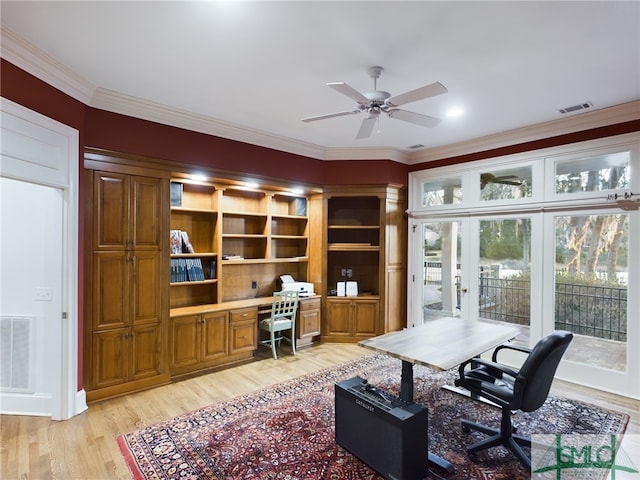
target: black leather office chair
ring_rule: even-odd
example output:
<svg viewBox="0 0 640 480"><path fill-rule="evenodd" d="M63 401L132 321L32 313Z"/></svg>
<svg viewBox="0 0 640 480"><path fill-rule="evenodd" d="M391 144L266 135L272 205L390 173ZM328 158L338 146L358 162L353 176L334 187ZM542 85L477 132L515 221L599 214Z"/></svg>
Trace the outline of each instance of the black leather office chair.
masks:
<svg viewBox="0 0 640 480"><path fill-rule="evenodd" d="M532 447L530 438L515 434L511 416L513 411L531 412L541 407L546 400L556 371L561 359L573 338L573 334L566 331L556 331L543 338L531 349L515 345L505 344L498 347L494 350L491 361L478 358L470 359L459 366L459 377L454 384L470 391L472 395L483 397L502 407L502 417L500 430L466 420L462 420L462 427L464 431L476 430L491 436L468 447L467 452L471 455L481 450L501 445L512 451L526 468L531 469L531 461L520 446ZM497 363L498 352L505 349L516 350L528 354L519 370Z"/></svg>

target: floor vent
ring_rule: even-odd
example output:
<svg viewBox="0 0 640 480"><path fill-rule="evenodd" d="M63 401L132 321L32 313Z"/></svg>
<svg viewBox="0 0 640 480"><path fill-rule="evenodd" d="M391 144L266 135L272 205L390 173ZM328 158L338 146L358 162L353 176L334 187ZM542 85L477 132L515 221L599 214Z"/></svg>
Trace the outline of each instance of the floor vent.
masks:
<svg viewBox="0 0 640 480"><path fill-rule="evenodd" d="M0 316L0 390L8 392L33 392L34 367L32 342L35 317L27 316Z"/></svg>
<svg viewBox="0 0 640 480"><path fill-rule="evenodd" d="M559 108L559 112L562 114L571 113L582 110L588 109L593 107L593 104L590 102L586 102L580 104L560 109Z"/></svg>

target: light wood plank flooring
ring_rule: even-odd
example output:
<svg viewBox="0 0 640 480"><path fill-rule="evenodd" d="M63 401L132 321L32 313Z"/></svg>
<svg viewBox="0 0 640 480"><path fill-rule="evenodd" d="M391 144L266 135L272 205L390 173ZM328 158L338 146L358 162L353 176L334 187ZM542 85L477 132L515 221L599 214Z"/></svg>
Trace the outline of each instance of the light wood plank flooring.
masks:
<svg viewBox="0 0 640 480"><path fill-rule="evenodd" d="M91 405L87 411L67 421L57 422L43 417L1 416L0 479L11 479L127 479L132 478L115 440L118 435L218 402L251 392L269 385L360 357L372 353L360 347L348 344L323 344L300 350L295 357L285 353L275 362L267 349L260 349L259 361L178 382L151 390ZM640 434L640 402L559 382L553 388L557 394L628 413L632 417L626 432Z"/></svg>

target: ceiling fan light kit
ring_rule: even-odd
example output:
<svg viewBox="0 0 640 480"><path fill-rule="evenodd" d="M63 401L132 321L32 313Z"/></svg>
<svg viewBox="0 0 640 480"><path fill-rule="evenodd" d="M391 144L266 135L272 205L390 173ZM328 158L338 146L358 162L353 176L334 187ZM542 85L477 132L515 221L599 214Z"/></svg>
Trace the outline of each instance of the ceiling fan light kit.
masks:
<svg viewBox="0 0 640 480"><path fill-rule="evenodd" d="M355 110L326 114L318 116L303 118L302 122L309 122L342 116L364 113L369 114L363 121L355 138L359 139L368 138L371 134L377 119L381 113L386 113L389 117L424 127L433 128L441 122L439 118L397 108L405 104L447 93L447 89L441 83L437 82L394 96L388 92L377 89L377 81L384 69L380 66L373 66L368 69L369 76L374 80L374 91L362 93L343 82L331 82L326 85L357 102L357 106Z"/></svg>

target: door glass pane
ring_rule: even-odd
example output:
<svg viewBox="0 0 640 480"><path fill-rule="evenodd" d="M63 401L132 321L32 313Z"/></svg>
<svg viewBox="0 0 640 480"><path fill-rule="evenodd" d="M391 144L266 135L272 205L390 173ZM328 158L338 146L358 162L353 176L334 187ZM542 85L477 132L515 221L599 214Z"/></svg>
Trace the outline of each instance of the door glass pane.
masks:
<svg viewBox="0 0 640 480"><path fill-rule="evenodd" d="M620 371L626 371L627 344L628 249L629 245L628 214L610 214L606 215L576 215L555 217L555 256L556 271L555 280L555 328L574 332L575 338L566 356L570 360Z"/></svg>
<svg viewBox="0 0 640 480"><path fill-rule="evenodd" d="M532 171L531 166L526 166L515 169L511 169L495 171L495 170L480 173L479 179L480 183L481 199L483 201L514 199L519 199L531 197L532 193Z"/></svg>
<svg viewBox="0 0 640 480"><path fill-rule="evenodd" d="M555 183L556 193L573 193L625 189L629 188L630 170L629 166L630 160L630 152L626 151L585 158L560 161L555 163Z"/></svg>
<svg viewBox="0 0 640 480"><path fill-rule="evenodd" d="M453 178L443 179L423 183L422 190L422 207L454 204L462 203L462 182L460 177L451 177Z"/></svg>
<svg viewBox="0 0 640 480"><path fill-rule="evenodd" d="M423 254L423 288L422 292L424 320L458 315L460 310L460 280L461 222L435 222L422 224Z"/></svg>
<svg viewBox="0 0 640 480"><path fill-rule="evenodd" d="M493 219L480 221L480 240L479 293L478 297L480 318L495 320L521 326L522 333L517 337L517 342L527 346L530 322L530 295L531 249L531 221L528 217L519 219Z"/></svg>

